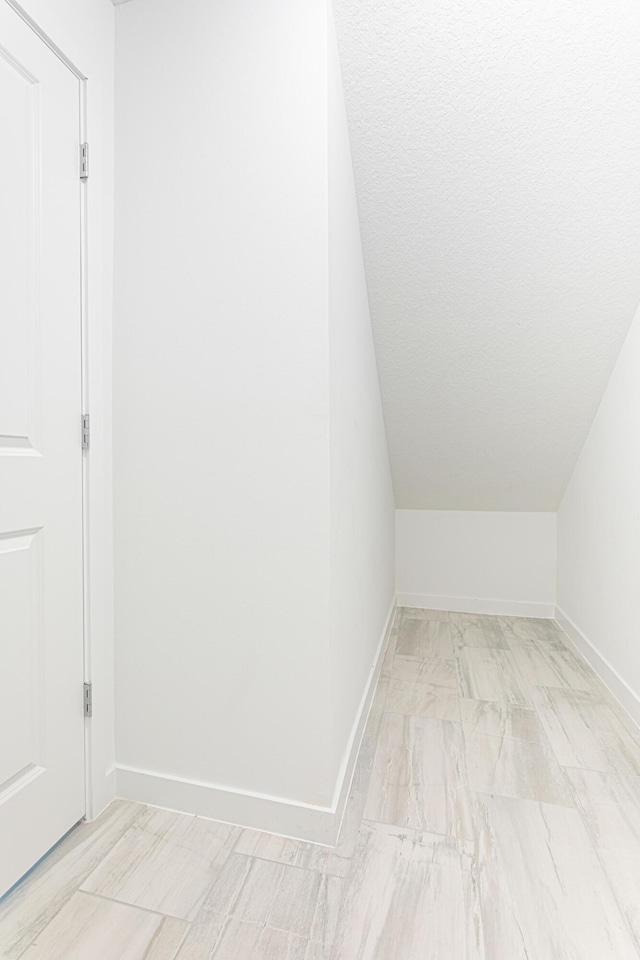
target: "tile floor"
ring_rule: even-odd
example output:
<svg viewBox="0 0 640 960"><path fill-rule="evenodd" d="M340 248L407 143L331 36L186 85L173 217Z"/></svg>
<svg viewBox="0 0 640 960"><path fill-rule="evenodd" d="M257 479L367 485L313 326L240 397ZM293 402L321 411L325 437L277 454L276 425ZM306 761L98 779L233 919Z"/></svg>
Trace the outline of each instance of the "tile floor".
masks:
<svg viewBox="0 0 640 960"><path fill-rule="evenodd" d="M431 960L623 960L640 957L640 733L553 622L404 609L398 612L366 733L339 843L331 849L118 800L96 822L78 827L0 906L0 957L4 960Z"/></svg>

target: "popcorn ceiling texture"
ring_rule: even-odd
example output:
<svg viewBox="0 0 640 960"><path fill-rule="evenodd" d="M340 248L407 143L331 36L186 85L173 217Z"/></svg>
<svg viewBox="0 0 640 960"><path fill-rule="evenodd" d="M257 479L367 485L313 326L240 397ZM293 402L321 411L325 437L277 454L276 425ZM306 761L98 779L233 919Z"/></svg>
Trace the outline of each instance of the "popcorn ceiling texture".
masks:
<svg viewBox="0 0 640 960"><path fill-rule="evenodd" d="M640 298L640 2L609 0L334 0L348 110L377 353L398 507L485 510L554 510L558 505Z"/></svg>

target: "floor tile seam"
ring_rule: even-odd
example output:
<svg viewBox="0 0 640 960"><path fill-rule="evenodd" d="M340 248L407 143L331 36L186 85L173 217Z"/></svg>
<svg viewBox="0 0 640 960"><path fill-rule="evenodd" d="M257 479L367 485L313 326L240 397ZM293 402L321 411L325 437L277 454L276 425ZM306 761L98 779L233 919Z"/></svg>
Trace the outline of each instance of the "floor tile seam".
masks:
<svg viewBox="0 0 640 960"><path fill-rule="evenodd" d="M246 859L251 859L251 856L247 856L235 851L235 842L227 852L226 856L222 861L215 864L214 869L214 875L210 883L206 888L198 904L196 912L190 922L195 923L203 910L207 909L207 902L214 888L219 880L221 872L228 862L231 856L235 854ZM235 905L243 890L246 879L246 874L231 904ZM210 955L213 957L215 951ZM239 832L238 841L241 834ZM221 910L221 915L225 915Z"/></svg>
<svg viewBox="0 0 640 960"><path fill-rule="evenodd" d="M429 663L434 662L439 663L443 662L450 663L455 663L457 659L454 651L454 657L428 657L426 656L422 657L412 656L407 654L395 653L394 657L394 661L397 659L413 662L422 663ZM393 667L393 662L391 666Z"/></svg>
<svg viewBox="0 0 640 960"><path fill-rule="evenodd" d="M80 892L89 895L86 891L81 890L82 885L87 881L89 877L122 838L133 823L131 823L123 828L114 843L104 855L97 865L92 867L88 867L81 877L63 898L55 911L46 923L43 925L34 938L29 941L23 951L16 956L16 960L21 960L31 948L37 939L40 938L50 925L68 905L74 896ZM64 857L57 864L53 864L50 868L51 871L63 863ZM140 816L143 810L140 810L136 815L135 819ZM140 805L144 810L144 805ZM73 851L69 851L69 856Z"/></svg>
<svg viewBox="0 0 640 960"><path fill-rule="evenodd" d="M479 790L468 785L468 790L476 799L482 796L497 797L517 801L538 803L570 810L578 810L578 805L573 799L572 794L568 791L571 801L567 802L549 799L542 800L529 797L516 796L512 793L506 793L499 790L495 790L489 793L485 790Z"/></svg>
<svg viewBox="0 0 640 960"><path fill-rule="evenodd" d="M232 920L250 925L264 930L268 929L277 931L284 934L293 936L308 942L312 939L310 936L282 926L279 926L271 921L270 917L260 921L248 919L247 917L229 912L225 912L223 916L225 920ZM315 909L313 918L315 920Z"/></svg>
<svg viewBox="0 0 640 960"><path fill-rule="evenodd" d="M494 703L514 707L521 707L531 709L536 709L531 700L524 701L520 700L514 700L502 698L475 697L464 693L460 694L460 700L468 700L481 703Z"/></svg>
<svg viewBox="0 0 640 960"><path fill-rule="evenodd" d="M486 737L492 739L514 741L533 744L539 746L550 746L545 733L545 740L535 739L527 737L520 737L512 735L498 734L489 733L482 731L473 731L472 735ZM462 720L462 724L465 741L470 736L465 729L470 724Z"/></svg>
<svg viewBox="0 0 640 960"><path fill-rule="evenodd" d="M190 925L194 922L195 918L191 919L185 917L156 910L125 900L115 897L109 897L95 892L78 889L77 893L79 893L85 896L109 903L115 903L165 919L174 920ZM200 911L201 905L199 903L197 912Z"/></svg>
<svg viewBox="0 0 640 960"><path fill-rule="evenodd" d="M258 861L281 867L290 868L317 875L321 877L326 876L332 876L342 880L339 876L319 867L305 866L300 864L282 861L259 855L245 853L241 851L234 850L232 854L246 859ZM353 858L347 857L340 857L341 860L349 861ZM326 855L339 857L339 855L331 852ZM336 848L323 848L332 851Z"/></svg>
<svg viewBox="0 0 640 960"><path fill-rule="evenodd" d="M178 943L172 953L171 958L166 957L166 960L176 960L182 948L191 929L191 924L187 921L178 921L183 923L184 927ZM153 951L154 946L162 935L164 924L159 924L145 953L145 955L149 954L149 951ZM167 919L177 919L175 918L164 918Z"/></svg>
<svg viewBox="0 0 640 960"><path fill-rule="evenodd" d="M561 766L564 771L574 771L578 773L585 772L599 774L599 775L617 778L624 780L637 781L640 788L640 773L634 775L628 773L617 771L605 770L607 771L593 769L588 767L579 767L574 765L566 764Z"/></svg>
<svg viewBox="0 0 640 960"><path fill-rule="evenodd" d="M328 946L323 941L309 935L297 933L296 931L279 926L267 920L261 921L253 920L225 912L217 914L223 921L224 927L228 921L233 920L247 925L263 931L269 929L294 937L308 944L317 944L321 946ZM216 942L212 956L212 960L215 958L215 950L218 946L222 935L222 930ZM239 960L250 960L250 958L239 958Z"/></svg>
<svg viewBox="0 0 640 960"><path fill-rule="evenodd" d="M413 827L406 824L399 824L384 820L380 820L369 817L363 817L361 824L362 827L368 824L392 828L395 830L406 831L413 834L425 834L431 837L437 837L458 845L464 844L475 843L476 839L475 832L473 837L460 837L450 834L441 833L432 829L424 829L420 827ZM356 856L353 857L353 864L357 862ZM468 852L460 850L460 854ZM420 840L414 841L420 843Z"/></svg>
<svg viewBox="0 0 640 960"><path fill-rule="evenodd" d="M161 913L141 906L135 905L125 901L118 900L76 888L72 894L28 944L25 948L14 960L22 960L27 957L28 953L36 943L46 932L52 923L57 919L61 912L69 903L73 897L78 894L107 903L116 903L160 918L163 920L176 920L186 924L185 937L191 925L191 922L183 918ZM183 937L177 950L179 950L184 941Z"/></svg>
<svg viewBox="0 0 640 960"><path fill-rule="evenodd" d="M605 769L588 766L576 766L575 763L567 764L563 764L560 759L558 752L554 747L553 741L547 731L543 720L540 714L538 714L540 722L559 766L571 769L579 769L599 773L624 776L635 776L627 770L615 767L610 764ZM571 742L571 738L561 718L557 717L563 732L568 741ZM619 737L613 725L608 725L609 731ZM555 690L560 688L545 688ZM640 771L640 761L637 769Z"/></svg>
<svg viewBox="0 0 640 960"><path fill-rule="evenodd" d="M564 770L571 770L582 771L588 773L593 773L602 775L632 779L640 779L640 774L637 775L621 769L609 766L605 769L599 768L592 766L577 766L574 764L563 764L558 761L560 767Z"/></svg>
<svg viewBox="0 0 640 960"><path fill-rule="evenodd" d="M501 650L507 652L512 652L512 648L507 645L486 644L472 643L457 643L454 639L454 652L458 652L464 650Z"/></svg>
<svg viewBox="0 0 640 960"><path fill-rule="evenodd" d="M390 711L386 714L389 716L396 716L416 720L436 720L446 722L461 723L459 710L454 718L426 715L423 713L400 713L396 711Z"/></svg>
<svg viewBox="0 0 640 960"><path fill-rule="evenodd" d="M413 719L425 721L434 721L440 723L450 723L462 727L462 721L457 719L453 720L443 719L436 717L426 717L420 714L413 714L399 713L395 711L385 711L383 716L392 716L399 717L403 719Z"/></svg>
<svg viewBox="0 0 640 960"><path fill-rule="evenodd" d="M214 857L214 861L208 860L210 868L214 871L214 877L207 886L197 905L197 908L191 920L168 914L161 914L191 923L194 922L206 903L208 897L219 878L220 872L231 856L235 852L235 846L239 841L242 834L242 828L234 825L227 824L223 821L213 821L208 818L187 814L187 816L192 816L195 822L196 818L209 823L217 823L229 827L229 835L228 840L236 830L238 835L230 846L222 860L218 860ZM199 851L193 851L183 845L175 842L173 845L186 851L191 854L199 854ZM169 811L175 812L177 816L181 815L179 811ZM127 902L112 898L119 902ZM221 848L224 851L224 842ZM207 859L202 856L201 859Z"/></svg>
<svg viewBox="0 0 640 960"><path fill-rule="evenodd" d="M433 661L454 664L457 659L454 653L454 657L420 657L403 654L398 654L395 658L418 664L424 664ZM385 679L395 679L392 675ZM390 669L393 670L393 664Z"/></svg>
<svg viewBox="0 0 640 960"><path fill-rule="evenodd" d="M97 863L88 866L79 872L75 880L75 885L69 894L64 896L64 906L72 897L112 852L144 810L144 805L140 804L142 808L136 815L133 821L122 827L120 831L115 837L109 847L105 850ZM75 847L57 861L49 865L40 878L25 878L28 885L31 879L34 884L42 885L47 882L47 876L51 876L56 870L64 864L66 858L77 852L79 848ZM29 891L25 890L25 900L29 895ZM82 860L84 855L80 855L77 859Z"/></svg>
<svg viewBox="0 0 640 960"><path fill-rule="evenodd" d="M129 875L130 871L136 872L137 868L164 845L168 844L179 849L187 849L187 852L198 855L200 851L191 851L182 844L167 838L168 827L162 834L150 829L143 825L141 830L133 833L134 847L137 841L145 839L150 842L141 859L134 863L130 863L125 875ZM106 864L107 859L116 851L117 847L127 839L128 830L126 830L115 845L105 855L102 860L85 879L83 883L89 882L94 873ZM182 814L175 812L174 822ZM130 859L136 850L130 849ZM152 814L154 808L147 808ZM187 814L187 818L194 815ZM135 825L129 828L133 830Z"/></svg>
<svg viewBox="0 0 640 960"><path fill-rule="evenodd" d="M417 680L408 680L405 678L391 676L388 680L411 685L436 689L450 692L458 695L458 690L457 686L449 686L444 684L416 679Z"/></svg>
<svg viewBox="0 0 640 960"><path fill-rule="evenodd" d="M64 909L65 909L71 900L80 890L80 886L76 884L62 900L56 910L45 924L41 928L35 936L28 943L22 952L16 956L16 960L20 960L33 945L35 941L43 934L50 924L60 913ZM79 883L83 883L87 878L87 873Z"/></svg>
<svg viewBox="0 0 640 960"><path fill-rule="evenodd" d="M396 654L391 665L391 671L397 666L396 661L412 664L416 664L425 665L425 668L437 669L436 665L447 664L454 665L457 659L454 652L454 656L450 658L438 657L424 657L420 658L401 654ZM396 678L392 675L386 679L402 679Z"/></svg>
<svg viewBox="0 0 640 960"><path fill-rule="evenodd" d="M399 626L401 626L404 621L421 622L443 623L447 623L451 624L459 621L451 621L447 616L439 617L424 617L401 614Z"/></svg>

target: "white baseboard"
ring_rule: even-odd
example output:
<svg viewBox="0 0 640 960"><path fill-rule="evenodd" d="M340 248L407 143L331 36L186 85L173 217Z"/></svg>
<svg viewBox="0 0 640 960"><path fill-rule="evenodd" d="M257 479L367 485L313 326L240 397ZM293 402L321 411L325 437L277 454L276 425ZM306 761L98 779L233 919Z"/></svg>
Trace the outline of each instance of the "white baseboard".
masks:
<svg viewBox="0 0 640 960"><path fill-rule="evenodd" d="M334 829L335 813L331 808L295 802L289 799L255 793L119 765L117 769L117 792L119 797L164 808L280 835L330 845L334 842Z"/></svg>
<svg viewBox="0 0 640 960"><path fill-rule="evenodd" d="M406 606L419 608L466 613L553 619L555 615L555 607L554 603L535 602L474 598L405 593L398 593L397 598L398 607Z"/></svg>
<svg viewBox="0 0 640 960"><path fill-rule="evenodd" d="M590 665L603 682L636 724L640 727L640 698L602 654L560 607L556 607L556 620L570 640Z"/></svg>
<svg viewBox="0 0 640 960"><path fill-rule="evenodd" d="M291 800L121 765L116 765L117 795L122 798L255 829L265 832L326 845L334 845L349 794L358 754L392 628L396 605L395 597L390 609L341 764L331 806L316 806Z"/></svg>
<svg viewBox="0 0 640 960"><path fill-rule="evenodd" d="M380 640L355 719L338 775L332 806L335 812L335 832L334 843L337 838L351 788L356 764L365 730L393 627L397 605L395 596L390 606Z"/></svg>

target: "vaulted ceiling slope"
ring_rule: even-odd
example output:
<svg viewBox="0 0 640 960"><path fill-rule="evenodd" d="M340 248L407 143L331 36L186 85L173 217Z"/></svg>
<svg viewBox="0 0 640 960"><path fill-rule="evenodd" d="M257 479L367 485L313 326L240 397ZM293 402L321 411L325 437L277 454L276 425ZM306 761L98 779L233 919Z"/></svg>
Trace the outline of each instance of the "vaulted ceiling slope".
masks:
<svg viewBox="0 0 640 960"><path fill-rule="evenodd" d="M640 2L625 0L334 0L351 134L364 249L397 506L406 508L556 510L640 298Z"/></svg>

